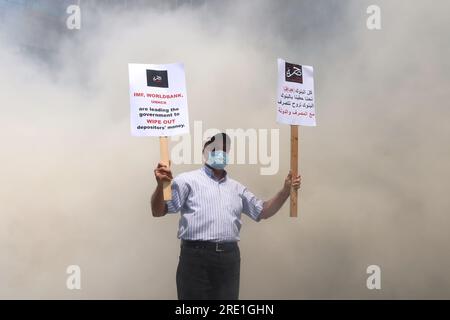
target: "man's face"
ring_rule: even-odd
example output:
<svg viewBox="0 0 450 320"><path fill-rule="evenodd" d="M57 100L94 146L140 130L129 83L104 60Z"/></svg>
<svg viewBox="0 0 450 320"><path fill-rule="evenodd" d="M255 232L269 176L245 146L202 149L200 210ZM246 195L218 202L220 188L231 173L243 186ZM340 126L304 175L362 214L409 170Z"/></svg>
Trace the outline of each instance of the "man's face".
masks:
<svg viewBox="0 0 450 320"><path fill-rule="evenodd" d="M230 150L230 143L229 139L225 140L220 137L221 136L217 137L216 135L216 139L213 142L206 146L203 153L204 159L206 162L210 156L215 156L215 152L219 151L223 151L228 154Z"/></svg>
<svg viewBox="0 0 450 320"><path fill-rule="evenodd" d="M209 151L215 152L213 151L223 151L229 154L230 146L225 144L220 141L215 141L213 142L205 148L205 150L208 154Z"/></svg>
<svg viewBox="0 0 450 320"><path fill-rule="evenodd" d="M219 151L224 151L227 153L229 152L229 148L227 148L222 145L212 145L215 143L211 143L213 144L208 145L205 149L203 153L205 162L207 160L210 153L211 152L214 156L214 152Z"/></svg>

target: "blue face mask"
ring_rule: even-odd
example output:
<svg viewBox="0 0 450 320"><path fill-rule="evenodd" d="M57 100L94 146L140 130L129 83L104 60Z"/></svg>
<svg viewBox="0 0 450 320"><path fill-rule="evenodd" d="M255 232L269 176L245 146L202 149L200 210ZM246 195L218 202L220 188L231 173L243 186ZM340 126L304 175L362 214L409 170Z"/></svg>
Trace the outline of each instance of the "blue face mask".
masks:
<svg viewBox="0 0 450 320"><path fill-rule="evenodd" d="M208 165L215 169L224 169L228 162L229 161L227 153L221 150L216 150L218 151L210 151L208 154L208 158L206 162Z"/></svg>

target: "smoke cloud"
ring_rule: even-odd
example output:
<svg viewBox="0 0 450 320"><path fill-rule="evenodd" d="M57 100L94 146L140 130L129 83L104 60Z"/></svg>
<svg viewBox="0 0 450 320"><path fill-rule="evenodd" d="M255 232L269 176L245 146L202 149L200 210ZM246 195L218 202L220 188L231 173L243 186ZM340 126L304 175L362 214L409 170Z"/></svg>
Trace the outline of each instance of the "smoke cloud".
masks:
<svg viewBox="0 0 450 320"><path fill-rule="evenodd" d="M178 215L152 218L149 199L156 185L152 172L159 159L159 139L130 136L127 64L185 62L190 122L203 120L203 128L251 128L280 129L280 171L274 176L260 176L258 165L232 165L229 174L266 200L278 192L289 169L289 127L275 123L276 57L315 67L317 128L300 127L300 170L302 177L298 219L289 218L288 201L276 216L257 224L245 216L241 234L241 299L369 299L450 298L450 258L448 252L450 220L450 166L448 89L450 85L448 1L376 1L381 10L382 30L370 31L366 26L368 1L344 1L211 1L177 6L156 2L151 6L133 7L111 6L102 1L81 6L82 24L80 31L65 30L65 10L61 11L61 24L48 29L25 20L3 19L0 35L0 138L2 146L0 172L0 298L123 299L176 299L175 275L179 252ZM66 267L80 265L82 291L66 289ZM382 290L367 290L368 265L380 265ZM173 168L175 174L194 169L199 165L180 165ZM32 43L33 50L22 45Z"/></svg>

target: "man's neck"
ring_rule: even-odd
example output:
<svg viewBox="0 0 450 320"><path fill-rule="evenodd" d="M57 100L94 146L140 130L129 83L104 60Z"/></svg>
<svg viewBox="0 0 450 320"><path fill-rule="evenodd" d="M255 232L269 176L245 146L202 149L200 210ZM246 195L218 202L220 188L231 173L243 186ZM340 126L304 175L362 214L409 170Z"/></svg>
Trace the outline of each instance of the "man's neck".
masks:
<svg viewBox="0 0 450 320"><path fill-rule="evenodd" d="M222 169L216 169L208 165L207 164L208 168L210 168L211 169L213 173L216 178L216 179L220 180L224 177L225 173L226 172Z"/></svg>
<svg viewBox="0 0 450 320"><path fill-rule="evenodd" d="M213 172L216 178L219 180L223 178L225 174L225 171L220 169L214 169L213 167Z"/></svg>

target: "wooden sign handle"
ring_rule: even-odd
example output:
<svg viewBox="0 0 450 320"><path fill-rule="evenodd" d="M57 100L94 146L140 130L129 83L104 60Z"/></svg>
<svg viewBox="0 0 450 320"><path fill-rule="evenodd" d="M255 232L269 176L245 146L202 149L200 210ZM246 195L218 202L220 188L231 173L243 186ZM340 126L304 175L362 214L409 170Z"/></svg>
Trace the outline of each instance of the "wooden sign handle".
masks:
<svg viewBox="0 0 450 320"><path fill-rule="evenodd" d="M170 167L169 158L168 137L166 136L161 136L160 139L160 161L164 164ZM171 182L169 181L164 181L163 184L163 194L164 200L171 200L172 198L171 186Z"/></svg>
<svg viewBox="0 0 450 320"><path fill-rule="evenodd" d="M291 155L290 164L292 176L293 177L298 175L299 143L299 125L291 125ZM297 207L298 191L291 187L290 200L290 217L297 217Z"/></svg>

